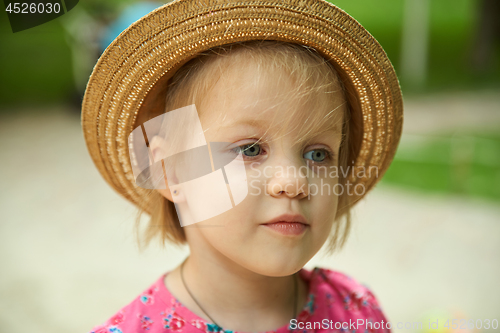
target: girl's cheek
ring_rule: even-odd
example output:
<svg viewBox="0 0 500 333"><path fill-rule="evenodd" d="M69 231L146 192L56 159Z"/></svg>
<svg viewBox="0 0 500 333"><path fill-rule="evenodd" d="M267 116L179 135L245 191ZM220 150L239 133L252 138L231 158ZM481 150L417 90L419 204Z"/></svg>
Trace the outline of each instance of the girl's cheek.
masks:
<svg viewBox="0 0 500 333"><path fill-rule="evenodd" d="M246 167L247 180L248 192L248 196L258 196L265 193L265 180L264 169L260 163L252 163Z"/></svg>

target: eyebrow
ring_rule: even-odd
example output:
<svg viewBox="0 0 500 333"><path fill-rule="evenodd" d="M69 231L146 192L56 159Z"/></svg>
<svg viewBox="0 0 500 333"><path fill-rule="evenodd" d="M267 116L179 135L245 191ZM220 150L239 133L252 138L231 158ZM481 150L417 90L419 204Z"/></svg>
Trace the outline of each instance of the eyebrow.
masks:
<svg viewBox="0 0 500 333"><path fill-rule="evenodd" d="M247 118L243 119L241 119L220 127L223 129L232 128L238 126L248 126L255 127L261 129L265 129L267 124L267 122L263 120L259 120Z"/></svg>

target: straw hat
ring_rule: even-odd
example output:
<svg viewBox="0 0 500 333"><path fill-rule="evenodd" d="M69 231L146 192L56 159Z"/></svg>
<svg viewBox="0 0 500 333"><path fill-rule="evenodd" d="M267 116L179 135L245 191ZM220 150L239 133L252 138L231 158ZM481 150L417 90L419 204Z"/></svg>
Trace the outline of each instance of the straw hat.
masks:
<svg viewBox="0 0 500 333"><path fill-rule="evenodd" d="M351 136L356 144L354 148L354 166L358 168L378 167L378 176L357 178L356 173L350 173L348 179L353 185L362 184L367 191L372 188L391 163L401 135L403 112L402 97L397 77L390 62L381 46L356 20L337 7L323 0L176 0L157 9L140 19L119 35L101 56L89 79L82 105L82 124L85 138L90 155L105 180L121 195L147 212L151 211L144 199L149 190L137 186L132 171L128 147L128 137L132 130L147 120L164 112L166 83L176 70L199 53L213 47L236 42L265 39L297 43L314 48L334 65L346 87L351 113Z"/></svg>

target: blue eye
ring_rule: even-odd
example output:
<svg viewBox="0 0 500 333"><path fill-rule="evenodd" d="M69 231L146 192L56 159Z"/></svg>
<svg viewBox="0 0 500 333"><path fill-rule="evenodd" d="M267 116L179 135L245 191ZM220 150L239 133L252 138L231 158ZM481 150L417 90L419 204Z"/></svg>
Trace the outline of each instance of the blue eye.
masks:
<svg viewBox="0 0 500 333"><path fill-rule="evenodd" d="M309 159L315 162L320 163L325 161L325 160L328 156L328 152L324 149L314 149L304 154L304 158Z"/></svg>
<svg viewBox="0 0 500 333"><path fill-rule="evenodd" d="M234 151L238 153L241 152L242 152L243 155L249 157L254 157L259 155L261 151L260 145L255 143L251 143L253 144L246 144L235 148Z"/></svg>

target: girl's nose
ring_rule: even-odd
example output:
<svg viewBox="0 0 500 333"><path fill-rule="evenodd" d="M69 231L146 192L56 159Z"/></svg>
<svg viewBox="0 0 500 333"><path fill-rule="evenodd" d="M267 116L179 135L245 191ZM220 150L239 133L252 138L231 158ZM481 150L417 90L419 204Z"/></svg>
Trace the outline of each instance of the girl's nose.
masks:
<svg viewBox="0 0 500 333"><path fill-rule="evenodd" d="M285 196L289 198L301 199L308 196L308 185L307 176L301 175L299 167L293 166L289 166L283 165L283 166L275 168L276 169L268 181L266 188L268 194L277 198Z"/></svg>

